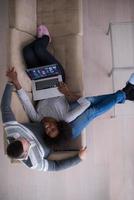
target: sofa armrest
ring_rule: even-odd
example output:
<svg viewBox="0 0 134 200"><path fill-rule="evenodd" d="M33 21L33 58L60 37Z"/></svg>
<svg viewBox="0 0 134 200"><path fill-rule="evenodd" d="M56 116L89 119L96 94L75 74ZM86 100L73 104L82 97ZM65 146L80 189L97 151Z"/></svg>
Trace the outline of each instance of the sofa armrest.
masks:
<svg viewBox="0 0 134 200"><path fill-rule="evenodd" d="M24 31L31 34L35 35L36 33L37 19L37 15L36 11L37 7L37 1L35 0L10 0L9 3L9 7L8 11L9 15L9 25L11 28L15 28L21 31Z"/></svg>

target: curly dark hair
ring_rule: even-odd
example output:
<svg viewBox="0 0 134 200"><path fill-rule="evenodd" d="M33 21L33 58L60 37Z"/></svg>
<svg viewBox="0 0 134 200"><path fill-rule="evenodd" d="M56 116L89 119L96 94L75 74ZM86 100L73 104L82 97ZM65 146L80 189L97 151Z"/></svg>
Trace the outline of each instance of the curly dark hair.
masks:
<svg viewBox="0 0 134 200"><path fill-rule="evenodd" d="M16 159L20 157L22 155L23 151L23 147L21 141L17 140L16 140L12 142L7 146L7 155L11 158L15 158Z"/></svg>
<svg viewBox="0 0 134 200"><path fill-rule="evenodd" d="M72 129L69 123L68 123L63 120L56 122L58 127L59 133L55 138L50 138L45 132L44 134L45 142L50 146L60 145L63 144L70 139L71 139L72 133Z"/></svg>

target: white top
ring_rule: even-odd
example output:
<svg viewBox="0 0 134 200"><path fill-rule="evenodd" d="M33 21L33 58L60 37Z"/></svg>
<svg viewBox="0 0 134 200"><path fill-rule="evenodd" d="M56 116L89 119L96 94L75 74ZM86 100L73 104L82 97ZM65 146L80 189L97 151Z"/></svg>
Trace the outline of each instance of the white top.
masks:
<svg viewBox="0 0 134 200"><path fill-rule="evenodd" d="M37 106L37 112L39 115L41 119L45 116L46 117L50 117L50 116L58 120L63 120L65 116L65 112L66 114L69 110L69 105L65 97L63 96L59 96L61 97L57 97L46 99L39 101L38 105Z"/></svg>
<svg viewBox="0 0 134 200"><path fill-rule="evenodd" d="M69 103L68 102L65 97L65 96L56 97L48 99L40 100L37 106L37 108L34 108L33 104L32 104L30 99L26 92L25 93L24 89L21 89L17 91L19 97L25 110L29 117L32 121L42 121L40 120L44 117L52 117L56 119L57 120L65 120L66 122L70 122L77 118L80 115L89 107L91 103L86 99L83 97L79 98L77 101L79 104L79 106L73 110L70 111Z"/></svg>

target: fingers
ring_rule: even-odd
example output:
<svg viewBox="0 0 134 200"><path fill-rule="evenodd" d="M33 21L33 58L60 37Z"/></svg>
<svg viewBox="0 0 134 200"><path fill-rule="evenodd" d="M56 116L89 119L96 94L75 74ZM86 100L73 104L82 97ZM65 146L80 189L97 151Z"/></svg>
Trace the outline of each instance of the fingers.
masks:
<svg viewBox="0 0 134 200"><path fill-rule="evenodd" d="M10 66L12 67L9 67L10 71L14 71L15 67L14 66Z"/></svg>
<svg viewBox="0 0 134 200"><path fill-rule="evenodd" d="M63 87L64 86L64 82L59 82L59 87Z"/></svg>
<svg viewBox="0 0 134 200"><path fill-rule="evenodd" d="M60 82L59 85L59 89L66 90L68 89L68 87L66 83L62 82Z"/></svg>
<svg viewBox="0 0 134 200"><path fill-rule="evenodd" d="M63 85L63 82L59 82L59 85Z"/></svg>
<svg viewBox="0 0 134 200"><path fill-rule="evenodd" d="M59 91L60 90L64 89L65 86L63 82L59 82L58 89L59 87Z"/></svg>
<svg viewBox="0 0 134 200"><path fill-rule="evenodd" d="M9 69L7 71L7 72L11 72L15 71L15 67L13 66L9 67Z"/></svg>
<svg viewBox="0 0 134 200"><path fill-rule="evenodd" d="M79 156L81 160L84 160L86 157L87 151L87 147L82 147L79 152Z"/></svg>
<svg viewBox="0 0 134 200"><path fill-rule="evenodd" d="M9 74L9 73L16 72L15 69L15 68L16 67L13 66L9 67L9 68L6 72L6 76L10 75Z"/></svg>
<svg viewBox="0 0 134 200"><path fill-rule="evenodd" d="M87 149L87 146L83 147L79 150L83 150L83 151Z"/></svg>
<svg viewBox="0 0 134 200"><path fill-rule="evenodd" d="M80 150L80 153L87 153L87 145L86 147L82 147Z"/></svg>

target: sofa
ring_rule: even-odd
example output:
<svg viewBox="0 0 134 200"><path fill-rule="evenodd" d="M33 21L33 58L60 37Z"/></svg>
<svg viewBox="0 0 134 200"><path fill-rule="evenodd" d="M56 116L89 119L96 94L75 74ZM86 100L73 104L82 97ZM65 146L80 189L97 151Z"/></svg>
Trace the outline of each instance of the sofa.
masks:
<svg viewBox="0 0 134 200"><path fill-rule="evenodd" d="M37 25L41 24L45 24L48 28L51 34L52 40L49 46L49 51L60 61L63 66L65 70L66 76L66 81L70 88L75 92L80 92L82 95L84 91L83 84L83 78L82 71L83 63L82 40L83 35L82 20L82 0L37 0L20 0L22 1L14 0L9 0L9 50L8 54L9 60L9 66L15 66L16 70L18 73L18 78L22 85L22 86L27 92L32 101L31 85L31 81L25 72L25 65L24 61L22 57L22 48L31 41L35 39ZM51 155L49 159L61 159L76 154L80 148L86 146L86 135L84 130L80 137L73 141L69 141L64 147L60 147ZM16 118L19 122L28 122L28 118L19 100L15 90L13 91L12 98L12 104L11 102L12 109L15 114Z"/></svg>

